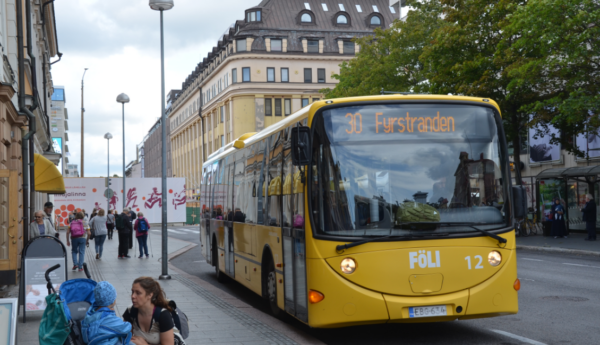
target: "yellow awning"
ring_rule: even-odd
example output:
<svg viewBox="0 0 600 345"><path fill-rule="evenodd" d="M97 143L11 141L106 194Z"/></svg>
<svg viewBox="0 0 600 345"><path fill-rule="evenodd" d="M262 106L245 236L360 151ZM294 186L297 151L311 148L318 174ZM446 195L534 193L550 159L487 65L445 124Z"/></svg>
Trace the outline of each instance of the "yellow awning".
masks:
<svg viewBox="0 0 600 345"><path fill-rule="evenodd" d="M66 191L62 174L52 162L39 154L34 154L35 187L35 191L50 194L65 194Z"/></svg>

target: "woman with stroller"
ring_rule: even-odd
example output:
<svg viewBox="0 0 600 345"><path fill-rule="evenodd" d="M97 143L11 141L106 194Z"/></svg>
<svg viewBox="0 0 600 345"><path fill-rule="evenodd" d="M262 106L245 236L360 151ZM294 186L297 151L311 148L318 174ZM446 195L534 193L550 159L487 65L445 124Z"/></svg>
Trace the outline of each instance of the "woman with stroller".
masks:
<svg viewBox="0 0 600 345"><path fill-rule="evenodd" d="M115 314L114 308L116 304L117 294L116 289L108 281L103 281L98 283L94 289L94 295L95 301L91 308L88 310L86 318L82 322L82 331L83 339L86 344L94 343L100 345L119 345L124 344L137 345L131 342L132 332L131 334L132 327L130 323L124 321ZM100 211L96 217L100 217Z"/></svg>
<svg viewBox="0 0 600 345"><path fill-rule="evenodd" d="M67 233L66 237L67 241L67 246L70 246L73 242L72 251L72 257L74 266L71 270L76 271L78 268L81 273L83 270L83 266L85 255L85 250L89 243L90 231L85 229L83 224L84 214L80 212L76 214L76 219L70 223L67 229Z"/></svg>
<svg viewBox="0 0 600 345"><path fill-rule="evenodd" d="M159 283L151 277L140 277L133 282L131 299L133 304L127 309L123 315L124 320L131 323L133 331L133 336L132 341L137 345L174 345L185 344L179 333L174 323L171 313L171 308Z"/></svg>
<svg viewBox="0 0 600 345"><path fill-rule="evenodd" d="M92 229L94 229L95 234L94 241L95 242L96 258L98 261L102 256L103 250L103 246L107 236L108 232L106 224L107 222L107 217L105 217L103 209L100 209L95 217L91 221L90 225Z"/></svg>

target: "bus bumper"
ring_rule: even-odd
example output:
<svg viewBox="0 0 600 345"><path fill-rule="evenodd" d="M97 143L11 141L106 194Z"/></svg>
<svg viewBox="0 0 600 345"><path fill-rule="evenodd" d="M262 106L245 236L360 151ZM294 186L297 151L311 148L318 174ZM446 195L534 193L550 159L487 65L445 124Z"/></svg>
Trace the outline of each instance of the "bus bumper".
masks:
<svg viewBox="0 0 600 345"><path fill-rule="evenodd" d="M321 302L314 304L309 304L309 323L310 327L327 328L345 327L355 325L387 323L438 322L460 319L472 319L514 314L518 313L518 292L513 288L516 278L516 262L513 251L512 259L509 264L505 265L494 275L485 281L472 288L441 295L399 296L382 294L359 286L342 277L329 266L325 260L319 259L307 260L309 272L317 274L314 283L309 281L308 288L322 293L326 296ZM430 306L439 306L446 305L447 315L442 317L433 317L411 318L409 314L409 307Z"/></svg>

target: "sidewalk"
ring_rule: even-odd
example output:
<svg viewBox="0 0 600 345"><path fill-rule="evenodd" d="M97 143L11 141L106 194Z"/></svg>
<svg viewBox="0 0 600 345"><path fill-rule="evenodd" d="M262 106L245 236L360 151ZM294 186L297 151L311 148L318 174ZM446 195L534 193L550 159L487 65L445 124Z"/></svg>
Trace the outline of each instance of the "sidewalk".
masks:
<svg viewBox="0 0 600 345"><path fill-rule="evenodd" d="M323 344L310 336L300 333L284 323L251 307L243 302L196 277L191 276L169 265L169 273L173 279L159 281L169 299L174 299L189 318L190 334L186 342L189 345L215 344L213 343L245 345L272 344ZM107 280L114 285L118 292L116 311L117 315L121 315L131 303L130 298L131 285L134 279L141 276L148 276L156 278L161 274L161 235L150 234L149 244L155 256L146 259L138 259L139 252L130 251L131 259L117 259L118 241L116 234L113 240L106 240L102 260L95 260L94 242L90 240L90 246L86 251L86 262L94 281ZM27 323L22 324L22 314L20 314L17 330L19 345L37 345L39 324L42 317L42 312L27 312ZM170 259L196 246L188 242L170 238L168 249ZM72 263L70 247L67 247L69 260L68 273L69 279L85 278L84 272L71 272ZM65 232L61 230L61 238L64 242Z"/></svg>
<svg viewBox="0 0 600 345"><path fill-rule="evenodd" d="M571 232L567 239L563 238L545 237L540 234L526 237L516 237L517 249L532 250L570 254L583 255L600 256L600 241L584 241L588 234Z"/></svg>

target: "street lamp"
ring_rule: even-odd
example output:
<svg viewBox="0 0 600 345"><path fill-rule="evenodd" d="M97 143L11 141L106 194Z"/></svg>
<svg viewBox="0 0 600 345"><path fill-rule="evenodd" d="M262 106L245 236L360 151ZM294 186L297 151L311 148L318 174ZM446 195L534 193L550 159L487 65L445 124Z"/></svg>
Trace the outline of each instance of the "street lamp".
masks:
<svg viewBox="0 0 600 345"><path fill-rule="evenodd" d="M150 0L149 3L151 9L160 11L160 35L161 57L161 119L162 143L161 147L162 157L162 174L161 178L162 192L162 260L162 272L159 278L160 280L172 279L168 273L167 222L167 179L166 142L166 124L165 101L165 88L164 65L164 45L163 22L163 12L172 8L173 8L174 4L173 0Z"/></svg>
<svg viewBox="0 0 600 345"><path fill-rule="evenodd" d="M117 97L117 102L121 103L122 105L122 120L123 142L123 178L122 176L123 182L123 209L125 209L126 205L126 184L125 177L126 179L125 172L125 136L124 113L124 104L129 102L130 101L129 97L126 94L122 93Z"/></svg>
<svg viewBox="0 0 600 345"><path fill-rule="evenodd" d="M84 175L84 114L85 110L84 107L84 80L85 74L88 69L89 68L85 68L84 73L82 77L81 90L81 163L81 176L83 179Z"/></svg>
<svg viewBox="0 0 600 345"><path fill-rule="evenodd" d="M109 140L113 138L112 134L107 132L104 136L105 139L107 139L107 189L106 193L107 201L107 215L110 208L110 199L111 195L110 194L110 189L111 191L109 180L110 182L110 176L109 169L110 171L109 164L109 156L110 158L109 149Z"/></svg>

